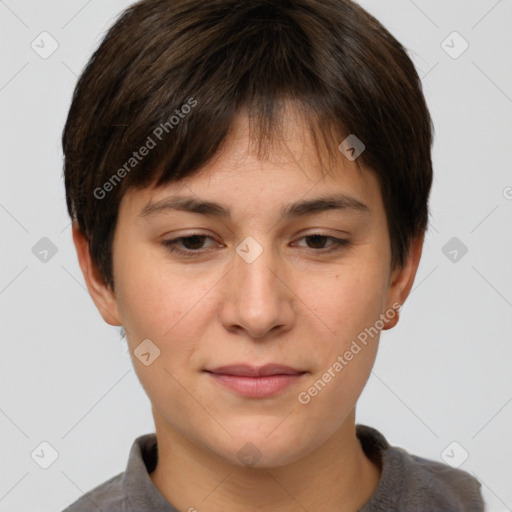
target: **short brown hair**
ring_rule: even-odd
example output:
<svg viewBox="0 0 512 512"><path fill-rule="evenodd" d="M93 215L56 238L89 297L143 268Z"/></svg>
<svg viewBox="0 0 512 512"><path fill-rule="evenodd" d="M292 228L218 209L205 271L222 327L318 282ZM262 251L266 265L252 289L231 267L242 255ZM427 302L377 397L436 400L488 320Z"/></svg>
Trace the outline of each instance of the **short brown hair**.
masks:
<svg viewBox="0 0 512 512"><path fill-rule="evenodd" d="M429 216L428 201L432 180L431 151L433 128L419 77L403 46L372 16L351 0L143 0L126 9L107 33L79 78L63 133L64 173L68 213L88 239L92 259L107 284L113 288L112 243L120 202L127 189L170 183L192 175L217 153L228 134L235 115L246 110L257 131L259 143L272 141L282 99L293 100L301 109L315 139L318 132L328 149L340 155L337 146L330 143L335 132L339 142L352 133L366 146L358 160L377 174L388 221L393 268L404 263L412 240L426 231ZM148 149L141 158L137 150Z"/></svg>

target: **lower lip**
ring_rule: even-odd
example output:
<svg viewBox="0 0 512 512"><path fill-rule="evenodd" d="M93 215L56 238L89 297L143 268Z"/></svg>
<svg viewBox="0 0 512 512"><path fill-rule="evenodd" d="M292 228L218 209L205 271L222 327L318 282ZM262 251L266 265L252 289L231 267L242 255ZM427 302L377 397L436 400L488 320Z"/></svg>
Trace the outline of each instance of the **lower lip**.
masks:
<svg viewBox="0 0 512 512"><path fill-rule="evenodd" d="M233 391L243 396L255 398L263 398L272 396L297 382L304 374L281 375L277 375L257 377L248 377L222 374L218 374L207 372L213 379Z"/></svg>

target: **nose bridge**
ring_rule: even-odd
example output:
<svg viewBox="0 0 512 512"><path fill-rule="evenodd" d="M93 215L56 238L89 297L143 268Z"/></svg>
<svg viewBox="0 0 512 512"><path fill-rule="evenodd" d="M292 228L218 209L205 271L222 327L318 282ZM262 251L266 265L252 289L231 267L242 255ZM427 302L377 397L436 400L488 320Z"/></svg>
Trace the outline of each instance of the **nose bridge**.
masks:
<svg viewBox="0 0 512 512"><path fill-rule="evenodd" d="M230 272L231 284L231 293L226 306L228 312L225 317L225 321L232 325L237 325L245 329L254 337L262 337L268 331L276 326L289 322L290 306L286 289L278 276L281 266L270 243L268 237L264 240L260 236L261 243L253 237L249 236L237 246L232 272Z"/></svg>
<svg viewBox="0 0 512 512"><path fill-rule="evenodd" d="M273 274L268 270L276 264L273 253L273 249L267 237L264 241L261 236L259 238L262 243L258 242L254 237L250 236L240 243L236 249L238 257L235 264L236 270L239 274L241 278L247 279L251 281L255 280L260 282L265 276L268 280Z"/></svg>

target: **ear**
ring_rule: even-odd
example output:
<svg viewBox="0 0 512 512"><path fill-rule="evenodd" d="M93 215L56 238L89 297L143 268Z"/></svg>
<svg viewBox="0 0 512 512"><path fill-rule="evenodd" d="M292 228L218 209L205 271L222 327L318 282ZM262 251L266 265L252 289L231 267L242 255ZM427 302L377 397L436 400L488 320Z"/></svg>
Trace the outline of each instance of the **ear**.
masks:
<svg viewBox="0 0 512 512"><path fill-rule="evenodd" d="M391 329L398 323L399 315L399 311L392 307L397 304L403 305L411 290L419 264L422 252L424 237L424 233L415 238L412 242L407 256L403 266L395 268L391 274L388 294L387 307L386 311L393 309L397 311L392 319L384 319L385 324L383 330Z"/></svg>
<svg viewBox="0 0 512 512"><path fill-rule="evenodd" d="M100 273L92 261L90 253L88 240L78 227L75 221L72 226L72 235L77 254L78 259L89 293L105 322L113 326L121 326L121 322L114 293L110 286L105 283Z"/></svg>

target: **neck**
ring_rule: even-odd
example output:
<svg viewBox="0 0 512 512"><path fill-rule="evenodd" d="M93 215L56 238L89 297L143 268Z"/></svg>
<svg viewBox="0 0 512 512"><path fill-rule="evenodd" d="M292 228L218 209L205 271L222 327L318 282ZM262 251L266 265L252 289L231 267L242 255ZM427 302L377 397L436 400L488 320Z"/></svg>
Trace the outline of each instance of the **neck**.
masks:
<svg viewBox="0 0 512 512"><path fill-rule="evenodd" d="M192 443L179 432L170 429L161 417L155 415L155 424L158 443L158 464L150 476L154 484L163 496L179 510L218 512L245 512L253 510L268 512L287 512L303 510L351 512L358 510L367 502L377 487L380 477L380 469L366 457L355 433L355 411L352 411L338 430L314 452L295 462L283 466L264 468L240 467Z"/></svg>

